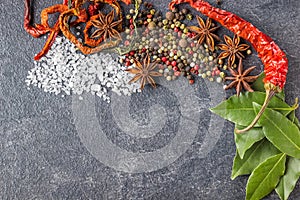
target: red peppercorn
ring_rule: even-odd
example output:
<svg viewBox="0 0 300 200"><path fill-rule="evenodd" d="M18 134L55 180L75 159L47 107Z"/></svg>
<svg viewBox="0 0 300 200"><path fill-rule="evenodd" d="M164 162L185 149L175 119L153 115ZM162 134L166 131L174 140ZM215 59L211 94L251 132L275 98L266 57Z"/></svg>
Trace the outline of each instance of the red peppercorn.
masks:
<svg viewBox="0 0 300 200"><path fill-rule="evenodd" d="M134 30L131 30L130 35L133 35L134 34Z"/></svg>
<svg viewBox="0 0 300 200"><path fill-rule="evenodd" d="M189 54L192 55L194 53L191 49L191 51L189 51Z"/></svg>
<svg viewBox="0 0 300 200"><path fill-rule="evenodd" d="M182 32L180 30L178 33L178 37L181 37L182 36Z"/></svg>
<svg viewBox="0 0 300 200"><path fill-rule="evenodd" d="M172 61L171 65L174 67L178 64L177 63L176 61Z"/></svg>
<svg viewBox="0 0 300 200"><path fill-rule="evenodd" d="M132 24L133 24L133 18L130 18L129 23Z"/></svg>
<svg viewBox="0 0 300 200"><path fill-rule="evenodd" d="M151 13L150 15L149 13L147 16L148 19L151 19L152 17Z"/></svg>
<svg viewBox="0 0 300 200"><path fill-rule="evenodd" d="M129 55L130 54L132 57L135 53L135 51L130 51Z"/></svg>
<svg viewBox="0 0 300 200"><path fill-rule="evenodd" d="M126 61L125 65L126 67L131 66L131 62L130 61Z"/></svg>
<svg viewBox="0 0 300 200"><path fill-rule="evenodd" d="M190 45L191 47L195 47L195 43L193 41Z"/></svg>
<svg viewBox="0 0 300 200"><path fill-rule="evenodd" d="M195 80L194 82L194 79L190 79L189 82L191 85L194 84Z"/></svg>
<svg viewBox="0 0 300 200"><path fill-rule="evenodd" d="M128 27L132 30L134 29L134 25L132 24Z"/></svg>
<svg viewBox="0 0 300 200"><path fill-rule="evenodd" d="M191 38L193 37L192 34L193 33L188 32L186 35Z"/></svg>
<svg viewBox="0 0 300 200"><path fill-rule="evenodd" d="M174 72L175 71L178 71L178 67L174 66L176 67L173 67Z"/></svg>
<svg viewBox="0 0 300 200"><path fill-rule="evenodd" d="M176 26L174 29L175 32L179 32L179 30Z"/></svg>
<svg viewBox="0 0 300 200"><path fill-rule="evenodd" d="M167 60L167 58L166 57L162 57L161 60L162 62L166 62Z"/></svg>
<svg viewBox="0 0 300 200"><path fill-rule="evenodd" d="M167 66L171 64L172 63L168 60L165 62Z"/></svg>
<svg viewBox="0 0 300 200"><path fill-rule="evenodd" d="M195 65L194 68L195 70L199 70L200 69L199 65Z"/></svg>

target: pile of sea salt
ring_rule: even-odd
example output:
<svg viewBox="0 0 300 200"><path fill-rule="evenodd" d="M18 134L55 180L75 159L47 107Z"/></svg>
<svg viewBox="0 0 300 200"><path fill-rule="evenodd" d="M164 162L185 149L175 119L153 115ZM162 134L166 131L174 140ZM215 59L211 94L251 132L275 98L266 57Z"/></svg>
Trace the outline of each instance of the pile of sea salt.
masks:
<svg viewBox="0 0 300 200"><path fill-rule="evenodd" d="M34 61L34 68L30 70L26 80L28 86L32 85L41 88L46 92L53 93L57 95L61 94L62 96L74 94L81 95L85 92L89 92L98 96L104 100L110 103L109 91L115 92L119 95L127 95L127 96L140 91L137 83L130 84L128 83L133 77L133 75L124 71L126 67L122 66L118 60L120 59L116 54L100 53L86 56L76 51L76 47L66 39L62 37L57 38L50 51L39 61Z"/></svg>

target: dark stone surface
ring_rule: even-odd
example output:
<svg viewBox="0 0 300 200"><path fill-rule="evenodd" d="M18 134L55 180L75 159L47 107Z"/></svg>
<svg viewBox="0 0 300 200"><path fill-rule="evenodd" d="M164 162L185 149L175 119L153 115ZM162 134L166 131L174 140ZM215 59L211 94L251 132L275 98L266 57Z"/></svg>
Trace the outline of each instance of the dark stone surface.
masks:
<svg viewBox="0 0 300 200"><path fill-rule="evenodd" d="M23 30L23 1L2 1L0 8L1 29L0 34L0 146L0 199L153 199L244 199L247 177L241 177L234 180L230 179L232 162L235 151L233 139L233 125L225 121L221 135L217 137L217 141L208 153L203 156L201 147L205 142L203 134L208 127L208 122L211 116L207 109L202 111L201 118L195 119L198 125L197 134L189 148L178 159L164 167L151 172L129 173L117 170L104 164L91 153L92 148L85 145L78 133L74 116L71 97L64 98L47 94L37 88L28 89L24 82L28 70L33 67L33 55L43 47L44 39L34 39ZM265 1L255 0L249 1L223 0L222 8L233 12L243 17L271 36L287 54L290 62L286 90L288 102L292 103L295 97L299 97L299 86L300 60L298 55L300 42L299 38L300 8L298 0L269 0ZM161 132L148 140L131 137L119 132L116 136L109 131L115 126L111 114L110 106L106 105L98 99L95 105L101 107L97 116L107 120L99 122L114 145L118 146L126 151L137 152L151 152L166 145L174 139L178 128L174 126ZM137 123L144 123L149 120L148 105L135 103L143 102L143 98L153 95L167 97L173 93L164 94L163 87L156 93L152 92L132 97L130 108L130 114L133 120L143 118ZM177 98L170 96L170 101L176 106L167 113L170 121L166 124L172 126L172 122L178 123L186 117L179 119L171 116L179 112ZM34 1L37 13L44 7L55 3L46 1ZM255 64L262 67L261 62L252 55L245 60L246 64ZM290 199L300 199L300 184L298 183ZM155 1L160 9L166 8L167 1ZM274 192L265 199L279 199ZM200 90L195 90L205 104L204 94L201 98ZM166 99L160 98L162 106L166 104ZM201 93L208 93L204 88Z"/></svg>

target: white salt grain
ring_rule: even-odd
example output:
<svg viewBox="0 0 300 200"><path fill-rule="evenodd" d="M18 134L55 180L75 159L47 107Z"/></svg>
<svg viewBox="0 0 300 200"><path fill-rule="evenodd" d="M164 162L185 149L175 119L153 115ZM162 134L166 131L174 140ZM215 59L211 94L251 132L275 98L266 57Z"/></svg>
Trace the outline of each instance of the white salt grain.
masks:
<svg viewBox="0 0 300 200"><path fill-rule="evenodd" d="M33 85L41 88L46 92L64 95L68 95L75 94L80 95L87 91L97 95L105 101L110 102L109 91L115 92L119 95L130 95L133 93L140 92L138 83L128 84L128 82L132 79L133 75L123 71L127 68L119 63L120 57L114 54L110 54L100 53L86 56L76 52L77 50L75 46L66 39L62 37L58 37L52 47L48 54L39 61L34 61L34 67L28 73L27 79L25 81L27 86ZM81 95L78 99L82 99Z"/></svg>

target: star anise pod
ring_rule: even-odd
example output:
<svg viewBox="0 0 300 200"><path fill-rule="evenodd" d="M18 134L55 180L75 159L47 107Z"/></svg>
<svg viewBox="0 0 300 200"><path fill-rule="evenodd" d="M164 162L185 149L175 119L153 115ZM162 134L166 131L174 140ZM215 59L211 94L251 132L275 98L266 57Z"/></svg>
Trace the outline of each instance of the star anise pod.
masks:
<svg viewBox="0 0 300 200"><path fill-rule="evenodd" d="M213 53L214 49L214 39L219 40L221 40L218 36L213 33L215 31L220 27L212 27L212 21L209 17L208 19L207 17L206 24L201 17L197 16L196 15L199 26L200 27L192 26L187 27L190 31L195 32L197 35L193 38L199 38L198 40L198 44L202 44L204 41L205 39L205 42L208 46L211 52L212 51Z"/></svg>
<svg viewBox="0 0 300 200"><path fill-rule="evenodd" d="M98 16L99 16L98 20L93 20L91 21L93 25L97 30L91 35L91 38L96 38L103 37L104 39L105 40L109 38L114 38L118 40L121 40L121 38L120 34L114 27L118 26L121 22L122 24L122 20L114 21L114 11L112 11L107 15L105 16L103 13L99 12Z"/></svg>
<svg viewBox="0 0 300 200"><path fill-rule="evenodd" d="M135 60L134 59L135 68L125 69L130 73L131 73L136 75L128 82L131 83L135 82L139 80L140 80L141 88L143 90L147 82L150 83L155 89L156 85L154 79L151 77L155 77L162 76L162 74L154 70L156 67L158 63L159 62L150 63L150 57L151 56L147 55L143 62L143 66L139 61Z"/></svg>
<svg viewBox="0 0 300 200"><path fill-rule="evenodd" d="M246 91L253 92L253 90L249 84L247 83L251 83L255 81L258 77L258 75L256 76L248 76L249 73L257 67L255 66L253 66L243 71L242 59L239 59L238 71L235 70L230 68L230 67L228 68L232 76L233 77L225 77L225 80L231 80L232 82L224 88L226 89L226 90L231 88L236 87L237 96L239 96L240 93L243 87Z"/></svg>
<svg viewBox="0 0 300 200"><path fill-rule="evenodd" d="M224 40L226 44L220 44L218 45L221 50L223 50L223 52L217 57L220 59L226 59L224 58L228 57L228 65L229 69L234 63L237 57L240 59L244 58L244 56L241 52L246 50L250 48L250 46L246 44L239 44L240 42L240 37L236 35L234 36L233 41L229 36L225 35L224 36Z"/></svg>

